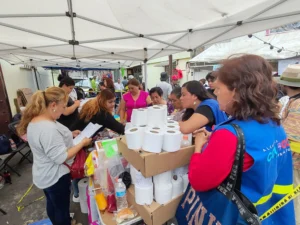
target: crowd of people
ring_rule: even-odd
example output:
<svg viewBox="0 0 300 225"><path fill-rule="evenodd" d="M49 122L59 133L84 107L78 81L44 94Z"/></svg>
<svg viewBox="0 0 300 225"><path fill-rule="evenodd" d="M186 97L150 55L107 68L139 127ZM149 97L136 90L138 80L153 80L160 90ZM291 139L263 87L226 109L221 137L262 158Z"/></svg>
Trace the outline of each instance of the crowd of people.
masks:
<svg viewBox="0 0 300 225"><path fill-rule="evenodd" d="M245 55L224 61L222 66L219 70L208 74L205 80L186 82L180 87L177 77L171 77L171 83L168 74L163 72L159 83L148 92L140 82L135 78L119 80L115 83L109 78L104 78L99 84L99 94L94 98L86 103L79 112L80 101L74 100L69 96L75 85L74 81L67 76L60 80L59 87L52 87L34 94L31 101L24 111L18 130L21 135L27 134L29 144L32 150L34 159L33 168L33 181L36 186L44 191L47 201L47 213L53 224L60 225L76 224L69 218L70 194L70 180L69 169L65 164L71 165L77 152L85 146L90 145L91 139L86 138L80 143L74 146L72 141L85 127L90 122L102 125L101 131L107 128L119 134L124 134L126 123L131 121L132 110L153 105L168 105L168 112L173 119L179 122L180 130L183 134L194 133L195 152L191 158L189 168L189 181L193 189L202 195L209 191L215 190L229 175L234 162L238 141L237 134L229 124L238 124L242 130L246 139L241 187L241 191L255 206L259 216L263 213L300 183L300 66L295 66L282 76L277 82L282 85L289 99L280 119L279 112L281 107L277 98L277 86L273 78L271 65L261 57L253 55ZM264 221L264 225L300 224L300 200L299 198L284 207ZM187 218L188 208L182 208L182 216L177 216L178 224L188 224ZM74 193L73 200L78 199L77 181L73 181ZM120 121L115 120L114 114L120 114ZM211 204L218 205L218 199ZM114 104L119 101L118 107Z"/></svg>

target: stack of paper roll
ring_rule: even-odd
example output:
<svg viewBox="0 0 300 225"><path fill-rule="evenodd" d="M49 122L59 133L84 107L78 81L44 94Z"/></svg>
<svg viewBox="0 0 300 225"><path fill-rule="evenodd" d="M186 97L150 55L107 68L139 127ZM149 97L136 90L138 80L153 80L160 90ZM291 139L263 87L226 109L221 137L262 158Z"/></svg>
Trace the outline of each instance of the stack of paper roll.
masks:
<svg viewBox="0 0 300 225"><path fill-rule="evenodd" d="M127 130L125 130L125 132L126 140L128 149L138 150L141 149L142 145L143 145L144 133L145 127L133 127Z"/></svg>
<svg viewBox="0 0 300 225"><path fill-rule="evenodd" d="M158 126L159 127L163 126L166 122L166 114L165 116L166 111L165 107L155 106L157 105L150 107L148 107L148 109L147 126L152 127Z"/></svg>
<svg viewBox="0 0 300 225"><path fill-rule="evenodd" d="M158 130L150 129L146 129L144 133L142 149L145 151L155 153L160 153L162 150L163 143L164 137L164 132Z"/></svg>
<svg viewBox="0 0 300 225"><path fill-rule="evenodd" d="M167 152L174 152L180 150L181 145L181 141L182 135L180 131L176 130L169 130L169 129L164 132L163 150Z"/></svg>
<svg viewBox="0 0 300 225"><path fill-rule="evenodd" d="M177 175L173 176L172 183L172 199L173 199L179 196L183 193L184 188L184 184L183 180L181 176L175 176Z"/></svg>
<svg viewBox="0 0 300 225"><path fill-rule="evenodd" d="M88 213L87 196L86 194L88 186L88 178L84 178L82 179L78 182L79 196L81 212L86 214Z"/></svg>
<svg viewBox="0 0 300 225"><path fill-rule="evenodd" d="M172 199L172 171L168 171L161 174L159 174L153 177L154 182L155 194L155 198L156 202L160 204L164 204L168 202Z"/></svg>
<svg viewBox="0 0 300 225"><path fill-rule="evenodd" d="M148 109L146 108L141 108L139 109L133 109L132 117L131 118L131 122L133 126L140 126L147 125L148 115L147 117L148 113Z"/></svg>
<svg viewBox="0 0 300 225"><path fill-rule="evenodd" d="M150 205L153 201L153 188L152 177L148 178L145 178L141 173L136 170L135 171L135 200L137 204L142 205Z"/></svg>

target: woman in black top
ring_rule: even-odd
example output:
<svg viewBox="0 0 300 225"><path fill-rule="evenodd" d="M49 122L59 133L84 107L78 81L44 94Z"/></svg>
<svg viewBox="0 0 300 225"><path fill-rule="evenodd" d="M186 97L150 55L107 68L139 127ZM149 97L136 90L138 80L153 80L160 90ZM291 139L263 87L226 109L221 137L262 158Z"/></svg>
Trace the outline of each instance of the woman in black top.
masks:
<svg viewBox="0 0 300 225"><path fill-rule="evenodd" d="M77 118L78 116L78 108L80 105L80 101L78 100L73 101L69 96L69 98L67 103L67 107L66 107L64 112L61 116L57 121L70 129L71 126ZM73 79L68 76L65 76L63 79L61 74L58 78L59 82L60 80L59 87L62 88L68 95L71 93L75 86L75 83Z"/></svg>
<svg viewBox="0 0 300 225"><path fill-rule="evenodd" d="M90 122L98 124L104 126L100 129L102 130L105 128L111 129L113 131L120 134L124 134L125 129L124 125L115 120L112 114L115 104L115 96L113 92L109 89L105 89L100 92L95 99L88 101L83 107L79 115L79 119L73 125L71 130L83 130Z"/></svg>

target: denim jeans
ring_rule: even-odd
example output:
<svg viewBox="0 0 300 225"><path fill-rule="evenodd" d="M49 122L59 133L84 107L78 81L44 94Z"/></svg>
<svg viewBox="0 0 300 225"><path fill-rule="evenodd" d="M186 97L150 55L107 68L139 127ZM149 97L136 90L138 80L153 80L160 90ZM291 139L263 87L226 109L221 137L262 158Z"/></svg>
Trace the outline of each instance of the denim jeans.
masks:
<svg viewBox="0 0 300 225"><path fill-rule="evenodd" d="M82 179L73 179L72 182L72 186L74 194L75 197L79 197L79 193L78 182Z"/></svg>
<svg viewBox="0 0 300 225"><path fill-rule="evenodd" d="M47 201L47 214L53 225L70 225L71 223L70 212L69 213L70 203L70 196L71 190L70 192L71 179L70 174L66 174L59 179L57 183L56 183L50 187L43 190L45 194Z"/></svg>

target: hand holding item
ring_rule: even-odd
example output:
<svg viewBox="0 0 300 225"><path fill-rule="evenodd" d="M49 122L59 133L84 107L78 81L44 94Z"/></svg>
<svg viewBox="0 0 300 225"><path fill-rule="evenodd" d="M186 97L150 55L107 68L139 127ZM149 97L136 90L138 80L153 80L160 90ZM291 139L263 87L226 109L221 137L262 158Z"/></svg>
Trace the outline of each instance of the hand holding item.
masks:
<svg viewBox="0 0 300 225"><path fill-rule="evenodd" d="M196 134L204 132L206 132L207 136L210 137L211 133L212 132L208 132L204 126L203 128L201 128L197 130L196 129L193 133L194 138L196 135Z"/></svg>
<svg viewBox="0 0 300 225"><path fill-rule="evenodd" d="M75 106L78 107L80 106L80 100L76 100L74 103Z"/></svg>
<svg viewBox="0 0 300 225"><path fill-rule="evenodd" d="M77 137L81 132L80 130L74 130L76 131L72 131L73 138Z"/></svg>
<svg viewBox="0 0 300 225"><path fill-rule="evenodd" d="M92 138L84 138L81 142L84 147L90 145L90 144L92 140Z"/></svg>
<svg viewBox="0 0 300 225"><path fill-rule="evenodd" d="M195 136L195 153L200 153L203 147L208 141L211 134L212 133L208 132L205 128L203 129L197 130L197 132Z"/></svg>

